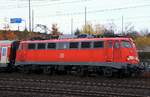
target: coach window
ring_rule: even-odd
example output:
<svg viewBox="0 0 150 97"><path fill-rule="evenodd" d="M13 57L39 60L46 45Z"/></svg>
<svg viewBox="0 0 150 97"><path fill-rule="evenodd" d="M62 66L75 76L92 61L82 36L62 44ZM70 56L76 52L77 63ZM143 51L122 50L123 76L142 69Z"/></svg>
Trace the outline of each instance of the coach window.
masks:
<svg viewBox="0 0 150 97"><path fill-rule="evenodd" d="M90 48L91 46L91 42L81 42L81 48Z"/></svg>
<svg viewBox="0 0 150 97"><path fill-rule="evenodd" d="M79 44L78 42L70 42L69 48L78 48Z"/></svg>
<svg viewBox="0 0 150 97"><path fill-rule="evenodd" d="M95 42L94 43L94 48L103 48L104 46L104 42L102 41L97 41Z"/></svg>
<svg viewBox="0 0 150 97"><path fill-rule="evenodd" d="M36 44L34 43L29 43L28 45L28 49L35 49L36 48Z"/></svg>
<svg viewBox="0 0 150 97"><path fill-rule="evenodd" d="M51 49L56 49L56 43L48 43L48 47L46 48Z"/></svg>
<svg viewBox="0 0 150 97"><path fill-rule="evenodd" d="M38 43L38 47L36 48L41 49L45 49L46 45L45 43Z"/></svg>
<svg viewBox="0 0 150 97"><path fill-rule="evenodd" d="M128 41L122 41L121 45L122 45L123 48L132 48L132 46L130 42Z"/></svg>

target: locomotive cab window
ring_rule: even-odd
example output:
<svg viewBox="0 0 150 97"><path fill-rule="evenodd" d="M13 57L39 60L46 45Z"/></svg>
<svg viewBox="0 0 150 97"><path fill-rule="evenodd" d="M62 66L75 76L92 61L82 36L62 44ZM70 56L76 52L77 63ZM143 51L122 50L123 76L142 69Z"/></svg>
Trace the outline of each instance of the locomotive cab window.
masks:
<svg viewBox="0 0 150 97"><path fill-rule="evenodd" d="M45 43L38 43L38 47L36 48L41 49L45 49L46 45Z"/></svg>
<svg viewBox="0 0 150 97"><path fill-rule="evenodd" d="M94 41L93 47L96 48L103 48L104 46L104 42L102 41L96 41L95 43Z"/></svg>
<svg viewBox="0 0 150 97"><path fill-rule="evenodd" d="M36 48L36 44L34 43L29 43L28 45L28 49L35 49Z"/></svg>
<svg viewBox="0 0 150 97"><path fill-rule="evenodd" d="M56 49L56 43L48 43L48 47L46 48L51 49Z"/></svg>
<svg viewBox="0 0 150 97"><path fill-rule="evenodd" d="M122 45L123 48L132 48L132 46L130 42L128 41L122 41L121 45Z"/></svg>
<svg viewBox="0 0 150 97"><path fill-rule="evenodd" d="M114 46L114 48L119 48L119 41L115 41Z"/></svg>
<svg viewBox="0 0 150 97"><path fill-rule="evenodd" d="M90 48L91 46L91 42L81 42L81 48Z"/></svg>
<svg viewBox="0 0 150 97"><path fill-rule="evenodd" d="M69 48L78 48L79 44L78 42L70 42Z"/></svg>

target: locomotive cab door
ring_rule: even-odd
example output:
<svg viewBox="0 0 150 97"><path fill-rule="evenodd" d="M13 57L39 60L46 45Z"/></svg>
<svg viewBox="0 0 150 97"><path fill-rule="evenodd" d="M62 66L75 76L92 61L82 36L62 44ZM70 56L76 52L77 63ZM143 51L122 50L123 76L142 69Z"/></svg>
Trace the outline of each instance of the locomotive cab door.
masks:
<svg viewBox="0 0 150 97"><path fill-rule="evenodd" d="M113 42L114 41L110 40L106 42L106 49L107 47L106 52L106 62L113 62Z"/></svg>
<svg viewBox="0 0 150 97"><path fill-rule="evenodd" d="M121 57L120 44L119 40L115 40L114 42L113 51L113 59L114 57L113 61L116 62L121 62Z"/></svg>
<svg viewBox="0 0 150 97"><path fill-rule="evenodd" d="M1 61L0 61L2 64L6 64L8 62L7 55L8 51L7 53L8 49L8 47L2 47L1 50Z"/></svg>

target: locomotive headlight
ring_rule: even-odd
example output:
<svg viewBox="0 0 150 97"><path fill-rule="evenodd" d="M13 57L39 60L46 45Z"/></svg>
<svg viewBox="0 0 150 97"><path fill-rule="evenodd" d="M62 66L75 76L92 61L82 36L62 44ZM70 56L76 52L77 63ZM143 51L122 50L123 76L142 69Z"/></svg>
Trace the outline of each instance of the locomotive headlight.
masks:
<svg viewBox="0 0 150 97"><path fill-rule="evenodd" d="M139 61L138 57L132 56L128 56L127 59L128 61L133 60Z"/></svg>
<svg viewBox="0 0 150 97"><path fill-rule="evenodd" d="M136 58L133 56L129 56L128 55L127 60L134 60Z"/></svg>
<svg viewBox="0 0 150 97"><path fill-rule="evenodd" d="M139 58L137 57L135 57L135 60L139 61Z"/></svg>

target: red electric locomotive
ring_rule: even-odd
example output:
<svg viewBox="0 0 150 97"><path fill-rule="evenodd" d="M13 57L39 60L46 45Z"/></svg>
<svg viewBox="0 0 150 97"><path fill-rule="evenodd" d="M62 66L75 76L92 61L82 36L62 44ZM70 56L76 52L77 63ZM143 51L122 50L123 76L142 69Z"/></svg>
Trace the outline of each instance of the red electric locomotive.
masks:
<svg viewBox="0 0 150 97"><path fill-rule="evenodd" d="M25 41L21 41L18 49L16 55L15 66L19 67L25 72L29 72L35 70L41 70L45 73L52 73L57 71L61 71L74 72L81 74L87 74L92 72L97 73L102 73L106 76L111 76L114 74L130 74L136 72L138 69L138 65L139 61L138 56L135 45L134 44L131 38L80 38L76 39L67 39L49 40L45 40Z"/></svg>

